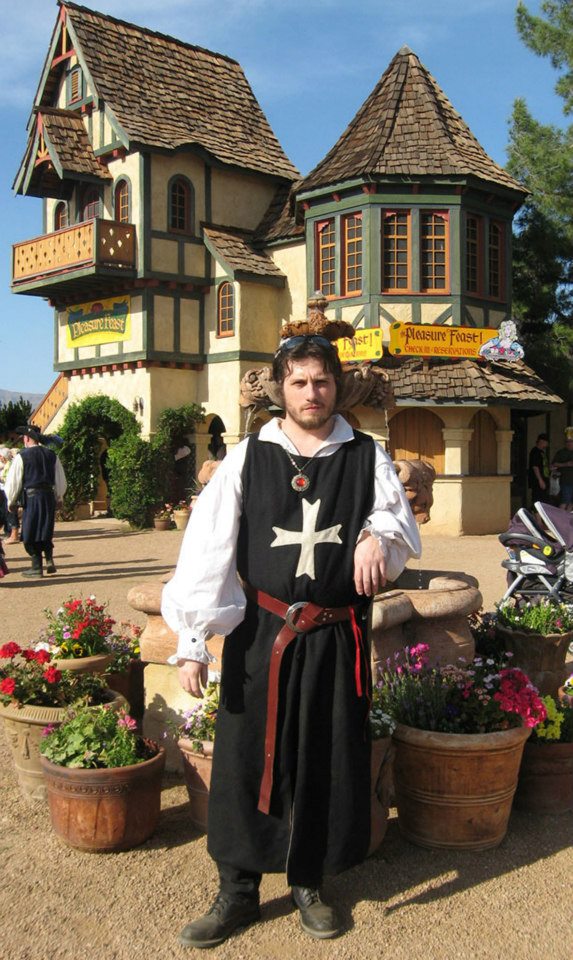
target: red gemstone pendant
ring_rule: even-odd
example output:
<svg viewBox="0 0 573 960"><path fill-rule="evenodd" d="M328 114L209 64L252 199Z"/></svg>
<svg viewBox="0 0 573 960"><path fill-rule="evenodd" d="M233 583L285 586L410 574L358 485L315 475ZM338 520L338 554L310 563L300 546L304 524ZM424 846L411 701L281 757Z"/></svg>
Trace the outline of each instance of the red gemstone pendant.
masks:
<svg viewBox="0 0 573 960"><path fill-rule="evenodd" d="M299 473L292 478L291 483L292 488L297 492L305 492L308 488L310 484L309 478L305 474Z"/></svg>

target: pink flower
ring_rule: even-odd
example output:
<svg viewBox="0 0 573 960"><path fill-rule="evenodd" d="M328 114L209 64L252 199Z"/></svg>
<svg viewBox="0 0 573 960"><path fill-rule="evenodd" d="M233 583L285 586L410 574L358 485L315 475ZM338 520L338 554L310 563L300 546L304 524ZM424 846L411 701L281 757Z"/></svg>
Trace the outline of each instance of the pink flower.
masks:
<svg viewBox="0 0 573 960"><path fill-rule="evenodd" d="M118 727L123 727L130 731L134 732L137 728L137 723L135 719L126 714L122 714L118 720Z"/></svg>

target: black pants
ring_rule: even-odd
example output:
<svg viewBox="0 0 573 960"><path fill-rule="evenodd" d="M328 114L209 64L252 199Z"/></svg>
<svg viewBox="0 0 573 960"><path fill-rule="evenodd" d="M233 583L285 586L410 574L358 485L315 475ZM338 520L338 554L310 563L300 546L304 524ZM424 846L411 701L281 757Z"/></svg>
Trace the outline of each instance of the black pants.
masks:
<svg viewBox="0 0 573 960"><path fill-rule="evenodd" d="M262 874L257 872L244 870L217 861L217 866L219 874L221 892L233 896L237 896L252 899L258 899L259 890ZM297 877L295 885L314 888L319 888L322 878L316 877L302 877Z"/></svg>

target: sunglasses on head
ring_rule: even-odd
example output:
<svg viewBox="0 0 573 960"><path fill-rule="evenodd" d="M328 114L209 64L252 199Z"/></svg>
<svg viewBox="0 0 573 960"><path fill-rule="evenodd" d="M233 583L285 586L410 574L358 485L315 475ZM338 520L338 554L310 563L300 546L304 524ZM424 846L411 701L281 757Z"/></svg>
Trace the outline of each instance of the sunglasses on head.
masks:
<svg viewBox="0 0 573 960"><path fill-rule="evenodd" d="M306 342L315 344L325 348L336 349L333 343L324 336L314 335L296 335L286 338L280 345L275 355L295 349L299 346Z"/></svg>

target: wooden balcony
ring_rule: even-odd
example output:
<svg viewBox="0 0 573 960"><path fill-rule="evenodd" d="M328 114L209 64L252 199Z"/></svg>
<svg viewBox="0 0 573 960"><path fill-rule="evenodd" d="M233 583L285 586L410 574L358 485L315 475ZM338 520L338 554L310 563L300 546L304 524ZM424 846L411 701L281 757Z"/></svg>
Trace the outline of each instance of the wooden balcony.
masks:
<svg viewBox="0 0 573 960"><path fill-rule="evenodd" d="M83 295L88 299L95 294L102 295L111 287L117 287L116 281L123 279L127 281L136 276L136 231L134 225L99 219L93 219L13 246L12 292L51 298L55 301L81 300Z"/></svg>

